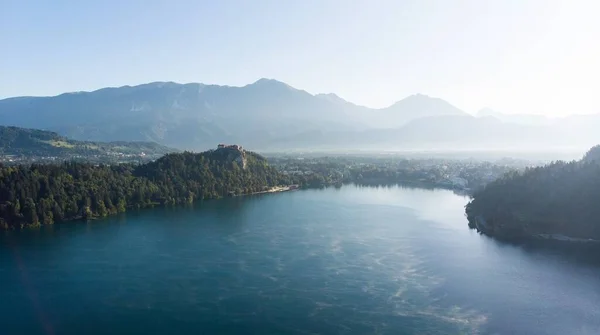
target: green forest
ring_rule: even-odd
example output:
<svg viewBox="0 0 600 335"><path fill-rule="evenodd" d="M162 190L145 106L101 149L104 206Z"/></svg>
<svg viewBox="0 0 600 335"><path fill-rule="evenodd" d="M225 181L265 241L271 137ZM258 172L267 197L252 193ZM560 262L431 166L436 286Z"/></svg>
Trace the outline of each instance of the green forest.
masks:
<svg viewBox="0 0 600 335"><path fill-rule="evenodd" d="M48 131L8 126L0 126L0 155L11 155L35 157L36 156L55 156L60 157L78 155L84 156L101 155L107 155L119 153L124 154L138 154L142 152L148 155L161 155L172 152L176 152L177 150L163 146L153 142L125 142L121 141L113 142L101 142L79 141L74 140L61 136L57 133Z"/></svg>
<svg viewBox="0 0 600 335"><path fill-rule="evenodd" d="M56 222L80 219L91 219L139 208L190 203L199 200L257 192L273 186L290 184L290 179L268 165L266 160L260 155L249 152L244 153L246 164L245 168L229 158L231 153L225 153L221 150L213 150L201 153L178 153L168 154L156 161L141 165L126 164L114 165L95 165L87 163L65 162L61 164L6 166L0 165L0 228L11 229L52 224Z"/></svg>
<svg viewBox="0 0 600 335"><path fill-rule="evenodd" d="M557 234L574 238L591 239L600 239L600 146L596 146L589 151L582 160L569 162L558 161L541 167L529 168L522 172L512 172L507 174L474 193L473 198L466 207L466 211L470 226L490 235L502 238L512 238L533 237L542 235Z"/></svg>

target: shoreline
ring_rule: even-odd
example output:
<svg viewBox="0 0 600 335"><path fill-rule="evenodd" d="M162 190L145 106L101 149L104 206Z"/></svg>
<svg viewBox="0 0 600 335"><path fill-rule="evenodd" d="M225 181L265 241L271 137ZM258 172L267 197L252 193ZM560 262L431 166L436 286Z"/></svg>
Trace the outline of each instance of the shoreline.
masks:
<svg viewBox="0 0 600 335"><path fill-rule="evenodd" d="M568 242L583 243L596 243L600 242L600 240L597 240L589 238L579 238L571 237L561 234L537 234L532 236L535 237L533 238L544 240L551 240Z"/></svg>
<svg viewBox="0 0 600 335"><path fill-rule="evenodd" d="M554 233L555 234L536 233L538 234L529 234L520 238L528 239L532 241L553 241L573 243L600 243L600 240L593 239L589 238L580 238L568 236L567 235ZM495 238L502 239L502 237L494 234L489 231L486 220L480 214L473 219L474 227L472 227L480 233ZM468 223L471 225L471 222Z"/></svg>
<svg viewBox="0 0 600 335"><path fill-rule="evenodd" d="M104 216L87 216L79 215L75 217L68 218L48 224L23 224L19 227L13 226L2 226L3 221L0 221L0 231L20 231L28 229L38 229L44 226L59 224L64 224L70 222L83 222L100 220L109 217L122 213L126 213L135 210L142 210L150 208L159 207L179 206L184 204L166 204L154 203L147 206L143 206L138 208L128 207L125 211L121 212L111 213ZM300 189L299 185L290 185L286 186L275 186L263 191L233 195L229 197L238 197L255 195L259 194L280 193ZM204 199L199 199L192 202L194 203L205 200L216 200L225 198L228 196L221 196L219 197Z"/></svg>
<svg viewBox="0 0 600 335"><path fill-rule="evenodd" d="M278 186L272 187L267 190L249 193L243 194L235 195L236 197L254 195L262 194L277 193L285 192L299 189L300 188L295 185L291 185L287 186Z"/></svg>

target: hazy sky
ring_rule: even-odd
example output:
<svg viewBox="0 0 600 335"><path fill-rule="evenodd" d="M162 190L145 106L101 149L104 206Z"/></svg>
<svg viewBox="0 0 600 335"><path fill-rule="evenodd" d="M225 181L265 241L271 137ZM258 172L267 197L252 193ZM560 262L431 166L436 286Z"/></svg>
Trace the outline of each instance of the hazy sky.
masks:
<svg viewBox="0 0 600 335"><path fill-rule="evenodd" d="M175 0L163 1L143 0L85 0L55 1L0 0L0 97L24 95L53 95L67 91L91 90L103 87L159 81L198 82L241 86L263 77L274 78L313 93L333 92L352 102L372 107L384 107L410 94L422 93L443 98L470 113L487 106L505 112L545 113L551 115L600 112L600 7L600 1L554 0L367 0L265 0L227 1Z"/></svg>

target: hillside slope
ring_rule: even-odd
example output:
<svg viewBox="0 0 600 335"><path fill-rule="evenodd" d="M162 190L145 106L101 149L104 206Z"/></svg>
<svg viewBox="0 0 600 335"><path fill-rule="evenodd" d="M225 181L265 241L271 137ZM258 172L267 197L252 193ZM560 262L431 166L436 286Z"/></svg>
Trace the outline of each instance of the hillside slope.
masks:
<svg viewBox="0 0 600 335"><path fill-rule="evenodd" d="M597 160L599 147L595 147L580 161L565 162L559 161L541 167L531 168L522 173L511 173L491 183L474 194L466 209L470 226L486 234L507 239L536 237L543 238L558 236L563 239L591 239L600 240L600 207L597 202L600 197L600 165Z"/></svg>
<svg viewBox="0 0 600 335"><path fill-rule="evenodd" d="M36 156L41 157L45 156L62 157L80 155L80 156L129 154L160 155L176 151L175 149L169 148L153 142L125 142L121 141L113 142L96 142L71 140L56 133L43 130L0 126L0 155L15 155L32 157Z"/></svg>

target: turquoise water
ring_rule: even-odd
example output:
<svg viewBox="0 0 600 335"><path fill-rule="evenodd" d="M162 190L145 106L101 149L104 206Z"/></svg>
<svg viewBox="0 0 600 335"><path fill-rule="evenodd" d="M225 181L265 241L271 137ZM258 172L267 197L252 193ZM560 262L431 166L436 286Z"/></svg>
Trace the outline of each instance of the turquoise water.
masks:
<svg viewBox="0 0 600 335"><path fill-rule="evenodd" d="M94 222L58 225L37 231L0 234L0 334L600 334L600 268L588 250L560 250L556 247L525 247L499 243L468 229L463 207L468 199L443 190L344 186L340 189L311 190L209 201L190 208L145 210Z"/></svg>

